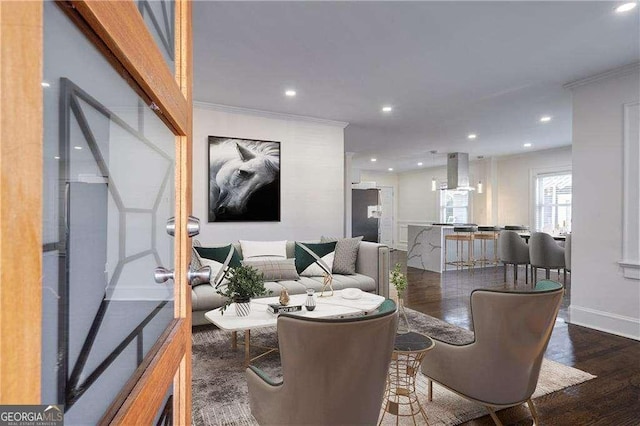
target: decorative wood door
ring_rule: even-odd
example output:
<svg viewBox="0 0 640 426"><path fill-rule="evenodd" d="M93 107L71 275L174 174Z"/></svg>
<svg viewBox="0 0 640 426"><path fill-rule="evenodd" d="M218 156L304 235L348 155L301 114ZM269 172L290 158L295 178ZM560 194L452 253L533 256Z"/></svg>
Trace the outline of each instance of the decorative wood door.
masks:
<svg viewBox="0 0 640 426"><path fill-rule="evenodd" d="M187 0L163 1L114 1L0 2L0 155L0 404L64 404L65 417L69 422L131 424L191 424L191 292L186 277L191 253L187 225L191 211L191 44L191 3ZM175 281L154 283L154 267L174 268ZM169 234L165 227L172 217L175 230Z"/></svg>

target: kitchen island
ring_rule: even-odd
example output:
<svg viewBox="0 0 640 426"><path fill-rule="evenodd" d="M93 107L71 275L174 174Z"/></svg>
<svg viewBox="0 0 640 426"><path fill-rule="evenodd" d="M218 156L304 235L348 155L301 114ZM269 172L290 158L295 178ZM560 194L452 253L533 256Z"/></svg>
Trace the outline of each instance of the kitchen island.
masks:
<svg viewBox="0 0 640 426"><path fill-rule="evenodd" d="M435 224L431 225L417 224L408 224L408 239L407 266L435 272L442 273L445 269L444 249L445 245L445 235L453 233L454 225ZM449 241L449 245L447 248L447 262L451 262L456 260L456 241ZM486 241L486 257L489 259L494 259L494 243L491 241ZM482 240L474 240L474 252L475 258L479 258L481 255ZM474 267L493 266L493 263L489 263L483 264L478 261ZM464 259L467 259L467 251L468 243L464 242ZM447 270L454 270L457 268L453 265L447 265Z"/></svg>

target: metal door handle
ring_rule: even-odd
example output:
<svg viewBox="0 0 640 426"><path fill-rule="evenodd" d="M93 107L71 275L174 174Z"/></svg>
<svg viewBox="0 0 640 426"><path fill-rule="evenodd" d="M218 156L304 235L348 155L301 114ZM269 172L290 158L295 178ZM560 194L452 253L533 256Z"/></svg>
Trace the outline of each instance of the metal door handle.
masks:
<svg viewBox="0 0 640 426"><path fill-rule="evenodd" d="M200 219L193 216L189 216L187 223L187 233L189 238L199 235L200 231Z"/></svg>
<svg viewBox="0 0 640 426"><path fill-rule="evenodd" d="M171 279L174 279L174 272L173 270L169 270L163 267L159 266L154 271L154 278L155 282L160 284L165 282Z"/></svg>
<svg viewBox="0 0 640 426"><path fill-rule="evenodd" d="M193 216L189 216L187 223L187 233L189 238L196 236L200 233L200 220ZM175 236L175 232L176 226L175 221L175 217L171 217L167 222L166 228L166 232L171 236Z"/></svg>
<svg viewBox="0 0 640 426"><path fill-rule="evenodd" d="M205 283L210 281L211 273L211 267L207 266L203 266L203 267L195 271L189 270L187 274L188 283L193 286L194 285ZM175 273L173 270L169 270L160 266L155 269L154 274L154 278L155 282L160 284L165 282L171 279L175 279Z"/></svg>
<svg viewBox="0 0 640 426"><path fill-rule="evenodd" d="M188 271L187 276L188 281L191 286L202 284L210 281L211 273L211 266L204 266L199 269L194 271L190 270Z"/></svg>

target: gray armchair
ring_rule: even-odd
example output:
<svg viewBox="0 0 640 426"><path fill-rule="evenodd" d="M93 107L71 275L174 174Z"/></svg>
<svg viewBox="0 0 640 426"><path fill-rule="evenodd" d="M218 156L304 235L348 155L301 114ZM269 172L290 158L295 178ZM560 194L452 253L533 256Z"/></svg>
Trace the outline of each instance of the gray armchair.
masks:
<svg viewBox="0 0 640 426"><path fill-rule="evenodd" d="M537 284L535 289L526 292L500 291L480 289L471 293L471 305L475 339L471 344L455 345L438 341L433 349L426 354L421 369L429 380L428 397L432 401L432 380L464 397L486 407L496 424L502 425L494 410L527 403L536 424L540 424L531 397L536 387L543 358L563 296L564 288L560 283L545 280Z"/></svg>
<svg viewBox="0 0 640 426"><path fill-rule="evenodd" d="M504 281L507 282L507 265L512 264L514 267L514 282L517 282L518 266L523 264L525 267L525 282L528 282L528 266L530 262L529 253L529 247L520 235L516 231L510 230L504 230L500 232L498 240L498 255L500 260L504 265Z"/></svg>
<svg viewBox="0 0 640 426"><path fill-rule="evenodd" d="M272 381L264 372L253 366L246 370L249 392L251 412L260 425L305 425L376 424L379 416L396 332L398 316L394 302L386 301L377 313L367 316L338 319L315 319L283 314L278 319L278 336L283 375L283 381L278 383Z"/></svg>
<svg viewBox="0 0 640 426"><path fill-rule="evenodd" d="M529 253L534 281L537 281L537 268L545 269L546 273L545 278L549 279L551 269L565 269L565 249L558 244L551 235L541 232L533 232L529 241ZM564 280L566 284L566 269L564 275Z"/></svg>

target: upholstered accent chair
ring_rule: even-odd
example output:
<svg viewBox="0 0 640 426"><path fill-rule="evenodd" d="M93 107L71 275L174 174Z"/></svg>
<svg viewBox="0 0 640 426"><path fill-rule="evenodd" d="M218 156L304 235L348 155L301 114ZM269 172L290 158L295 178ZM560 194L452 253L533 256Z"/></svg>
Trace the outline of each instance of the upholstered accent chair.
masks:
<svg viewBox="0 0 640 426"><path fill-rule="evenodd" d="M435 347L425 355L421 369L428 379L428 398L432 401L432 380L464 397L486 407L495 423L502 425L494 410L527 403L531 411L535 424L540 424L531 397L536 387L544 354L551 335L564 292L562 284L552 281L542 280L531 291L503 291L479 289L472 292L471 297L472 318L475 332L474 342L463 345L454 345L437 340Z"/></svg>
<svg viewBox="0 0 640 426"><path fill-rule="evenodd" d="M512 230L504 230L500 232L498 240L498 256L500 260L504 265L504 281L507 282L507 265L513 264L514 268L514 281L517 281L518 267L520 265L525 265L525 282L528 282L528 266L530 262L529 253L529 246L517 232Z"/></svg>
<svg viewBox="0 0 640 426"><path fill-rule="evenodd" d="M541 232L533 232L529 240L529 253L532 270L532 274L536 283L537 279L537 270L540 268L545 269L546 274L544 278L549 279L551 269L565 269L565 248L559 245L557 241L549 234ZM564 280L566 284L566 269L564 272Z"/></svg>
<svg viewBox="0 0 640 426"><path fill-rule="evenodd" d="M346 424L371 425L376 424L379 416L396 333L398 316L395 304L387 300L380 309L371 315L341 319L316 319L284 314L279 315L277 328L283 376L283 381L275 382L254 365L246 369L249 393L251 412L260 425L331 425Z"/></svg>

